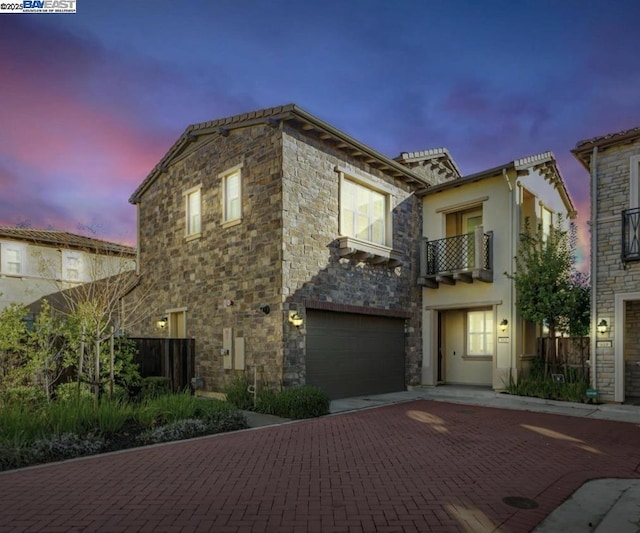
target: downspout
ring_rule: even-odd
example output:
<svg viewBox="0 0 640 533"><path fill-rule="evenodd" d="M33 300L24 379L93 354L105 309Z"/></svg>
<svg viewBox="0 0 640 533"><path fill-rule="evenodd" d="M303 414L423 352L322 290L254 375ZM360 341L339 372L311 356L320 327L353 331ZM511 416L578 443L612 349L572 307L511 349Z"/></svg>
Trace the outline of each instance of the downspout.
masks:
<svg viewBox="0 0 640 533"><path fill-rule="evenodd" d="M517 353L517 348L514 341L518 328L515 322L516 310L514 292L514 283L511 279L509 284L510 296L510 314L509 319L512 325L511 334L512 341L510 344L510 361L509 378L513 378L513 369L515 364L516 372L518 368ZM513 233L514 227L515 195L513 186L508 175L506 168L502 168L502 173L509 189L509 217L511 230ZM515 255L515 243L516 235L512 234L510 237L509 252L511 267L511 272L513 275L513 263ZM518 219L518 225L516 234L519 234L519 226L520 222ZM516 381L518 376L516 375ZM517 171L516 178L517 180Z"/></svg>
<svg viewBox="0 0 640 533"><path fill-rule="evenodd" d="M597 236L598 232L597 215L597 176L597 159L598 147L594 145L591 157L591 244L590 264L591 286L591 308L592 312L591 321L591 347L590 359L592 386L593 389L597 389L596 368L596 345L597 301L596 295L597 291L597 265L596 261L597 255Z"/></svg>

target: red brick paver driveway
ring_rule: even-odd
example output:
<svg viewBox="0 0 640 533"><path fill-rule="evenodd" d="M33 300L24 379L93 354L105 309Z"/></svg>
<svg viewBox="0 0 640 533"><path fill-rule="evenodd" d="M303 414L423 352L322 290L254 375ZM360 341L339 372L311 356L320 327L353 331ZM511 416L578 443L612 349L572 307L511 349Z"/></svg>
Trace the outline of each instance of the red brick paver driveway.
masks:
<svg viewBox="0 0 640 533"><path fill-rule="evenodd" d="M425 401L414 401L375 409L102 456L0 475L0 531L226 532L245 531L283 532L294 531L350 532L399 531L529 531L585 481L601 477L640 477L640 427L633 424ZM503 503L507 495L534 499L540 507L523 511Z"/></svg>

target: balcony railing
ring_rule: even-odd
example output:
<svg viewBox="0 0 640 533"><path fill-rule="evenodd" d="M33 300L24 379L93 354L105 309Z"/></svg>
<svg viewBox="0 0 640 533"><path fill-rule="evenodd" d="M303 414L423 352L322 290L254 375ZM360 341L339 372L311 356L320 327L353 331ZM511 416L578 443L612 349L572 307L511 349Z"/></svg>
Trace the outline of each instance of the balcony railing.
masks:
<svg viewBox="0 0 640 533"><path fill-rule="evenodd" d="M622 262L640 261L640 208L634 208L622 211Z"/></svg>
<svg viewBox="0 0 640 533"><path fill-rule="evenodd" d="M423 239L421 243L420 258L420 274L419 283L430 288L438 288L440 282L452 285L459 281L470 283L476 280L487 282L493 282L493 232L484 232L482 227L477 227L475 232L436 240Z"/></svg>

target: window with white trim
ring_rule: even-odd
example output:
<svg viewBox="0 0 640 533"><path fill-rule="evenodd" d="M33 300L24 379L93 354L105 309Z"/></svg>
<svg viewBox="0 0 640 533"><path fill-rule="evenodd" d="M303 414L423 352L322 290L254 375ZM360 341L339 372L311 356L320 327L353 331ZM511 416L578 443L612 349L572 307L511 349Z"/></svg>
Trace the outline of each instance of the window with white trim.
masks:
<svg viewBox="0 0 640 533"><path fill-rule="evenodd" d="M0 247L0 253L1 259L0 264L2 273L8 275L22 275L25 270L24 260L25 258L25 249L23 245L16 243L2 243Z"/></svg>
<svg viewBox="0 0 640 533"><path fill-rule="evenodd" d="M629 208L632 209L640 207L640 155L630 157L630 191Z"/></svg>
<svg viewBox="0 0 640 533"><path fill-rule="evenodd" d="M467 355L493 355L494 345L494 321L492 308L485 310L473 310L467 312Z"/></svg>
<svg viewBox="0 0 640 533"><path fill-rule="evenodd" d="M548 240L553 228L553 212L547 208L543 205L541 205L541 213L540 217L542 232L542 236L544 243Z"/></svg>
<svg viewBox="0 0 640 533"><path fill-rule="evenodd" d="M79 252L73 252L65 251L63 254L63 279L70 281L81 281L83 277L83 269L82 254Z"/></svg>
<svg viewBox="0 0 640 533"><path fill-rule="evenodd" d="M201 214L202 210L201 187L200 185L189 190L184 193L185 199L186 221L186 235L187 237L200 235L201 231Z"/></svg>
<svg viewBox="0 0 640 533"><path fill-rule="evenodd" d="M389 210L390 198L388 194L352 180L345 176L342 181L341 192L341 222L340 233L345 236L351 237L385 246L391 247L390 237L391 231L391 218Z"/></svg>
<svg viewBox="0 0 640 533"><path fill-rule="evenodd" d="M241 166L237 166L221 174L220 173L222 192L222 224L239 222L242 217L242 197Z"/></svg>

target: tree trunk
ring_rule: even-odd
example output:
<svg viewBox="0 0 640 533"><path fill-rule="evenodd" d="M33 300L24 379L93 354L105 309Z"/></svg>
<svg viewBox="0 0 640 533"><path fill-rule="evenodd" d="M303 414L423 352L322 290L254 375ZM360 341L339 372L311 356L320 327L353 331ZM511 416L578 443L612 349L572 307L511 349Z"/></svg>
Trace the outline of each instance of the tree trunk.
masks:
<svg viewBox="0 0 640 533"><path fill-rule="evenodd" d="M112 325L111 329L110 342L110 389L109 394L110 400L113 396L114 390L114 362L115 358L114 341L114 328Z"/></svg>
<svg viewBox="0 0 640 533"><path fill-rule="evenodd" d="M94 387L94 391L95 397L94 401L96 408L99 400L100 376L100 341L96 339L95 344L95 366Z"/></svg>

